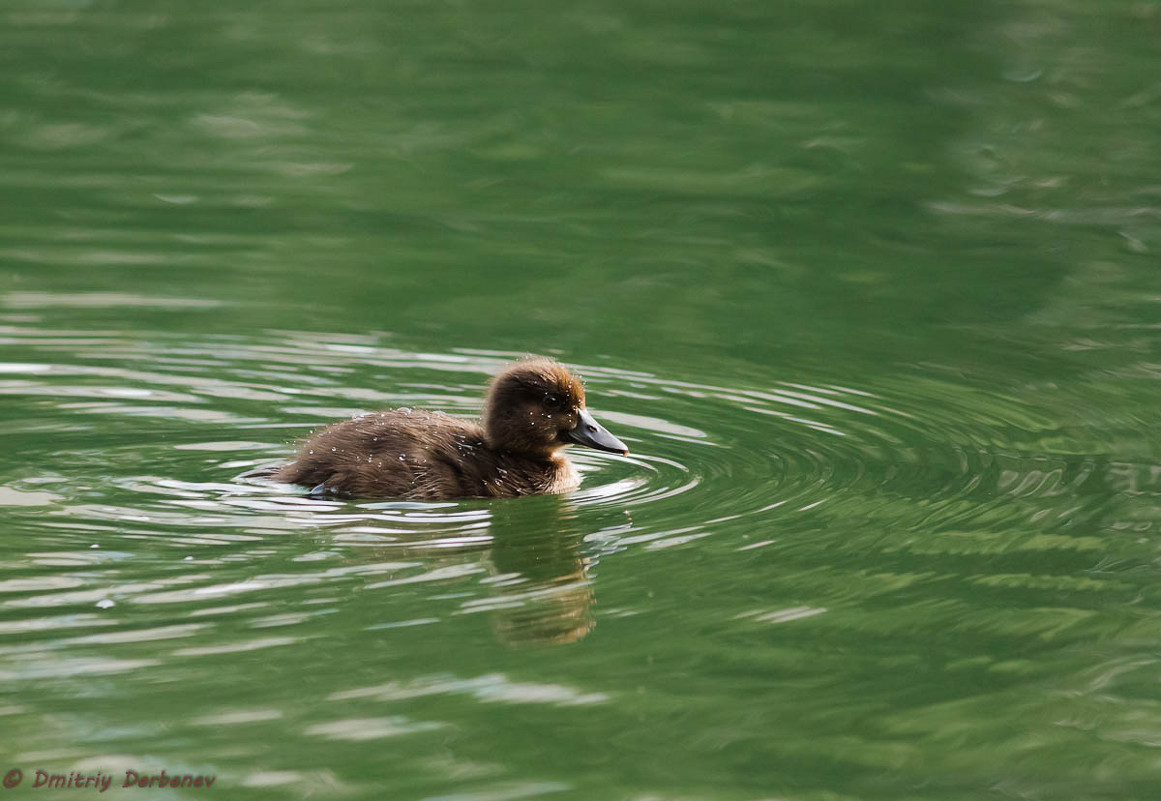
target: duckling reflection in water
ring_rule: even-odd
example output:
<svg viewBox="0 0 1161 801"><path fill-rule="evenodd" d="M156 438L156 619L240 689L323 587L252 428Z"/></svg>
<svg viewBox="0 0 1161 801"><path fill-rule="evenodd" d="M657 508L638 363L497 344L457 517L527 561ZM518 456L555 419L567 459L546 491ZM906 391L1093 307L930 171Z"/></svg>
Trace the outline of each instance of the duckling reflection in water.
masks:
<svg viewBox="0 0 1161 801"><path fill-rule="evenodd" d="M487 583L491 598L476 600L474 609L489 609L493 629L500 640L511 647L558 646L582 640L596 625L593 609L595 603L594 588L588 572L598 555L594 549L585 547L584 535L571 504L564 499L544 498L520 504L497 504L492 507L492 543L490 558L494 580Z"/></svg>
<svg viewBox="0 0 1161 801"><path fill-rule="evenodd" d="M477 504L467 537L459 505L445 510L435 507L424 509L417 520L410 517L411 508L394 510L378 546L366 538L376 527L375 516L350 515L349 509L340 510L332 533L342 538L348 530L363 546L348 550L347 563L387 566L386 581L370 584L369 588L406 582L407 593L422 588L424 577L439 578L428 586L432 595L428 603L427 621L449 621L460 614L480 623L487 619L499 641L512 648L553 647L574 643L584 638L596 626L594 581L588 572L608 550L601 544L585 542L586 535L620 523L621 511L590 510L581 518L573 501L558 495L544 495L516 503ZM379 627L392 628L400 624L398 614L411 614L393 603L379 605L383 620ZM316 519L328 512L315 512Z"/></svg>
<svg viewBox="0 0 1161 801"><path fill-rule="evenodd" d="M530 358L512 364L494 378L488 389L482 426L440 412L406 409L392 409L332 424L308 439L294 462L275 469L270 475L273 480L312 487L312 493L352 497L436 500L470 497L509 497L570 491L579 485L579 475L561 449L572 443L627 455L628 448L593 419L586 409L582 383L559 363L546 358Z"/></svg>

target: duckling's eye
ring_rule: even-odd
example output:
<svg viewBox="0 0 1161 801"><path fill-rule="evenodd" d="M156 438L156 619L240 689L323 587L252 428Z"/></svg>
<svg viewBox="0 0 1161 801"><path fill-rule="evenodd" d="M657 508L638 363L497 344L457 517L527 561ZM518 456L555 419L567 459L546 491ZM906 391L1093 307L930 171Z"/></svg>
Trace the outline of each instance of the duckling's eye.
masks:
<svg viewBox="0 0 1161 801"><path fill-rule="evenodd" d="M557 395L553 394L548 394L545 398L546 405L554 408L560 406L560 399Z"/></svg>

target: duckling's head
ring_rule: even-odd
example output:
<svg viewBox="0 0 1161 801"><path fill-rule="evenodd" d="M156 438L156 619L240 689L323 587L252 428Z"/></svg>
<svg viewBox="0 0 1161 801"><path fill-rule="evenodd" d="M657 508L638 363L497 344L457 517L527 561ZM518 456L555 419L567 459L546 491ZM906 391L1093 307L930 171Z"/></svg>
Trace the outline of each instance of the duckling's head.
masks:
<svg viewBox="0 0 1161 801"><path fill-rule="evenodd" d="M516 453L545 456L568 444L580 444L606 451L628 454L628 448L593 419L585 408L585 393L581 381L556 361L538 357L523 360L510 365L493 379L488 391L484 419L486 435L490 446Z"/></svg>

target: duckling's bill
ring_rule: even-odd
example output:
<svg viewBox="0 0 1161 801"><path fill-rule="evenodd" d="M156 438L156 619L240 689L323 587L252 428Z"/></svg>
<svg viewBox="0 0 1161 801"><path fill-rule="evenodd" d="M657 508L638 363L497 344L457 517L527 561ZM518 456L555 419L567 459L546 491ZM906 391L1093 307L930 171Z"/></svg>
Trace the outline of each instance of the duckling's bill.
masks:
<svg viewBox="0 0 1161 801"><path fill-rule="evenodd" d="M620 440L614 436L596 421L587 410L581 409L578 415L579 421L576 427L561 434L561 440L600 450L628 455L630 449Z"/></svg>

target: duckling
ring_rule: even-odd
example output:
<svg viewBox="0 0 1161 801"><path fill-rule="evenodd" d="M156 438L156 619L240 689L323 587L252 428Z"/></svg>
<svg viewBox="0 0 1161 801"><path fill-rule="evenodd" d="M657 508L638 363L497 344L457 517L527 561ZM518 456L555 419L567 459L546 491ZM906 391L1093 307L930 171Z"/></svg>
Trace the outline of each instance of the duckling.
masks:
<svg viewBox="0 0 1161 801"><path fill-rule="evenodd" d="M482 426L439 412L405 408L391 409L332 424L307 439L295 461L275 469L269 477L276 481L312 487L312 494L349 497L436 500L469 497L508 497L569 491L580 484L576 469L560 450L571 443L627 455L628 447L599 424L586 410L583 384L564 367L551 359L535 357L513 363L492 379L487 393Z"/></svg>

